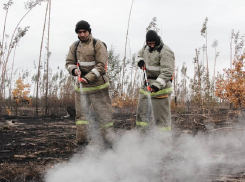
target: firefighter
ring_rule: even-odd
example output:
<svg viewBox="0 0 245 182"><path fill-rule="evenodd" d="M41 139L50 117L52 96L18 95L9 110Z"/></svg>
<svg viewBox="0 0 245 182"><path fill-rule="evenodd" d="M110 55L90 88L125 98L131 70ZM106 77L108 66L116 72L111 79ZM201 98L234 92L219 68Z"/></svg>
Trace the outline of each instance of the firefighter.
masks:
<svg viewBox="0 0 245 182"><path fill-rule="evenodd" d="M152 125L157 127L161 131L171 131L171 107L170 109L172 86L172 82L174 71L175 59L173 51L165 44L163 42L160 36L158 36L157 32L153 30L149 30L146 34L146 45L139 51L138 56L138 65L141 69L145 70L144 83L140 91L139 101L137 111L137 116L136 127L143 131L147 131Z"/></svg>
<svg viewBox="0 0 245 182"><path fill-rule="evenodd" d="M113 132L112 111L111 102L108 90L109 86L109 82L108 78L106 74L106 70L108 54L106 46L103 42L98 39L94 38L91 33L91 29L90 24L86 21L82 20L76 23L75 31L78 36L79 40L73 43L70 47L66 60L66 67L69 72L72 76L77 76L78 80L75 87L75 97L76 115L75 119L76 123L76 137L77 143L81 145L90 142L89 128L91 121L90 121L89 113L91 113L91 108L93 108L93 112L97 118L96 118L100 124L99 130L105 142L110 142L111 140L108 136L109 132Z"/></svg>

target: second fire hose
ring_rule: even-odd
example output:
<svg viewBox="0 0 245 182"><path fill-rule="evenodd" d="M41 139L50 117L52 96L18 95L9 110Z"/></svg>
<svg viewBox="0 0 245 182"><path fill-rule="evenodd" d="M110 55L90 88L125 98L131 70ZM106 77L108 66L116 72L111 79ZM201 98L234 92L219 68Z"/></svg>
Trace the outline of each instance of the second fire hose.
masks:
<svg viewBox="0 0 245 182"><path fill-rule="evenodd" d="M150 93L151 89L149 85L148 78L147 79L146 69L144 65L142 69L143 70L146 84L147 89Z"/></svg>

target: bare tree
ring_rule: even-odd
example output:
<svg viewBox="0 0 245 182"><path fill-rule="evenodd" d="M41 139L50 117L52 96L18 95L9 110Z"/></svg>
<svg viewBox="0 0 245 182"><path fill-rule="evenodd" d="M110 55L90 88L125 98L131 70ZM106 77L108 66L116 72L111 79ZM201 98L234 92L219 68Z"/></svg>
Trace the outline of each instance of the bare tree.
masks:
<svg viewBox="0 0 245 182"><path fill-rule="evenodd" d="M207 40L208 40L207 37L208 33L207 35L207 26L208 18L206 17L201 30L201 36L203 36L205 38L206 42L206 48L205 46L206 50L206 57L207 71L207 75L208 73L209 68L208 63L208 55Z"/></svg>
<svg viewBox="0 0 245 182"><path fill-rule="evenodd" d="M128 38L129 26L131 14L133 4L134 0L132 0L131 6L129 14L128 24L126 36L125 45L124 55L122 69L122 85L121 85L122 87L121 92L123 93L124 80L125 74L124 76L125 72L125 68L126 64L125 65L126 61L126 57L127 43Z"/></svg>
<svg viewBox="0 0 245 182"><path fill-rule="evenodd" d="M4 41L5 35L6 25L7 19L9 8L13 3L13 1L11 0L9 0L7 4L4 4L4 8L2 8L6 11L4 23L4 27L3 31L2 40L0 47L1 48L0 53L0 67L1 69L2 58L4 51L3 52L4 46Z"/></svg>
<svg viewBox="0 0 245 182"><path fill-rule="evenodd" d="M215 40L212 45L212 46L215 50L215 54L214 67L213 80L215 78L216 64L217 59L219 55L219 51L218 53L217 50L216 51L218 44L218 40Z"/></svg>
<svg viewBox="0 0 245 182"><path fill-rule="evenodd" d="M210 76L209 71L208 56L208 40L207 36L208 36L207 30L207 26L208 18L206 17L201 30L201 37L202 35L205 39L206 43L205 49L206 53L206 76L204 80L205 82L206 88L205 86L206 91L205 91L208 101L209 104L210 88L210 83L209 74Z"/></svg>
<svg viewBox="0 0 245 182"><path fill-rule="evenodd" d="M185 62L184 62L181 69L181 79L180 90L180 94L181 102L184 103L186 102L187 98L188 91L187 84L189 78L187 74L187 67Z"/></svg>
<svg viewBox="0 0 245 182"><path fill-rule="evenodd" d="M37 75L36 88L36 116L38 116L38 104L39 106L38 101L39 89L39 85L40 74L41 60L42 50L44 35L46 25L46 21L48 9L49 4L47 1L46 9L45 18L43 27L43 31L42 35L41 44L40 48L39 61L37 69L38 71Z"/></svg>
<svg viewBox="0 0 245 182"><path fill-rule="evenodd" d="M146 29L146 33L147 32L152 29L156 31L158 34L159 31L159 27L158 29L157 25L156 21L157 23L157 18L155 17L154 16Z"/></svg>
<svg viewBox="0 0 245 182"><path fill-rule="evenodd" d="M219 51L218 53L217 50L216 51L218 44L218 40L215 40L212 45L213 49L214 47L215 53L214 68L213 76L212 81L211 89L212 95L213 98L215 94L214 95L215 81L216 69L216 65L217 59L219 55Z"/></svg>
<svg viewBox="0 0 245 182"><path fill-rule="evenodd" d="M51 6L51 0L49 0L49 13L48 28L48 32L47 47L47 60L46 75L46 84L45 99L45 116L47 116L48 110L48 93L49 87L48 89L49 83L49 60L51 53L49 50L49 46L50 30L50 22Z"/></svg>

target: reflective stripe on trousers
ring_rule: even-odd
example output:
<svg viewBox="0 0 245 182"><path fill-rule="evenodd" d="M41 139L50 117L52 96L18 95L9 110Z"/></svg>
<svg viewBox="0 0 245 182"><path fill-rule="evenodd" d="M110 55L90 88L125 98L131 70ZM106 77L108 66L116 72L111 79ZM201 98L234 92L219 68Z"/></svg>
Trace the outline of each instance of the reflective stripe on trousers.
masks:
<svg viewBox="0 0 245 182"><path fill-rule="evenodd" d="M136 124L136 126L144 127L148 127L149 126L147 122L145 122L137 121ZM158 130L163 131L171 131L171 127L158 127L157 126Z"/></svg>
<svg viewBox="0 0 245 182"><path fill-rule="evenodd" d="M113 122L112 122L105 124L101 125L101 127L106 128L113 127Z"/></svg>
<svg viewBox="0 0 245 182"><path fill-rule="evenodd" d="M81 120L77 120L76 123L76 125L80 124L84 125L88 125L90 123L87 121Z"/></svg>

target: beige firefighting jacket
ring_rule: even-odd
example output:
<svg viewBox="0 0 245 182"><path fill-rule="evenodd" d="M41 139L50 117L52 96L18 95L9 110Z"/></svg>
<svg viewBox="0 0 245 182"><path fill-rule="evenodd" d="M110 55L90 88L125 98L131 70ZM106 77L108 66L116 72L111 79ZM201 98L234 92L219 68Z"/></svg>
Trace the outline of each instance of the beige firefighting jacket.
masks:
<svg viewBox="0 0 245 182"><path fill-rule="evenodd" d="M149 46L145 46L139 51L138 56L138 61L142 60L145 62L146 68L146 72L148 80L150 86L152 85L156 86L159 90L158 92L149 93L144 85L140 91L142 94L146 95L150 94L153 97L159 97L173 93L172 92L172 82L174 71L175 61L175 57L173 52L167 45L163 44L163 43L160 37L160 45L155 47L151 53ZM158 48L162 45L162 48L160 52L158 52Z"/></svg>
<svg viewBox="0 0 245 182"><path fill-rule="evenodd" d="M109 81L106 75L105 74L106 70L105 69L107 62L108 54L105 45L100 40L96 39L97 41L95 47L93 45L93 38L91 34L90 34L87 42L79 42L76 53L75 54L76 46L76 42L73 43L70 47L66 60L66 65L65 65L70 74L72 74L72 70L76 68L77 68L77 62L78 62L80 66L79 67L81 71L82 75L81 76L86 78L87 79L89 83L87 84L83 84L82 87L82 91L78 84L80 83L77 83L76 90L81 91L86 94L87 93L93 93L99 90L108 88L109 86ZM76 59L77 56L77 61Z"/></svg>

